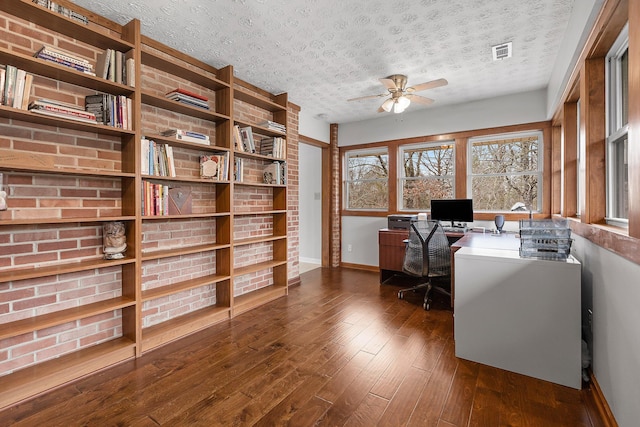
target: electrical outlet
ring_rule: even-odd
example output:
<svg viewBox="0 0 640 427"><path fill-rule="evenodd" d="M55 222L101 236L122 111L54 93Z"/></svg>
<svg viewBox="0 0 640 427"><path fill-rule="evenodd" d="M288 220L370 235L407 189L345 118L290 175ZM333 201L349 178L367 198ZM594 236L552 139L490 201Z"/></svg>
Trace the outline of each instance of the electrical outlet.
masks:
<svg viewBox="0 0 640 427"><path fill-rule="evenodd" d="M348 252L352 252L352 245L350 244L347 245L347 250Z"/></svg>

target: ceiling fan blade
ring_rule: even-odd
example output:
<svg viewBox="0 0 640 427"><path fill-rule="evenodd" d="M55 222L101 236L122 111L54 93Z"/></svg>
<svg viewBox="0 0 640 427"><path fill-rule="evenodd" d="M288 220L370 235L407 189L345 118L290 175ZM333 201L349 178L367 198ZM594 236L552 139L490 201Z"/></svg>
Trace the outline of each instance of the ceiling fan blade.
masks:
<svg viewBox="0 0 640 427"><path fill-rule="evenodd" d="M427 82L412 86L407 88L407 92L416 92L425 90L439 87L444 86L448 84L447 80L443 78L442 78L440 79L439 79Z"/></svg>
<svg viewBox="0 0 640 427"><path fill-rule="evenodd" d="M413 102L423 105L429 105L433 103L435 101L432 99L421 96L413 94L407 94L409 95L404 95L408 98Z"/></svg>
<svg viewBox="0 0 640 427"><path fill-rule="evenodd" d="M392 91L396 91L397 89L395 81L391 79L387 78L380 78L379 80L388 90Z"/></svg>
<svg viewBox="0 0 640 427"><path fill-rule="evenodd" d="M360 100L371 99L386 96L390 95L387 93L385 93L383 94L372 95L360 97L348 99L347 101L358 101Z"/></svg>

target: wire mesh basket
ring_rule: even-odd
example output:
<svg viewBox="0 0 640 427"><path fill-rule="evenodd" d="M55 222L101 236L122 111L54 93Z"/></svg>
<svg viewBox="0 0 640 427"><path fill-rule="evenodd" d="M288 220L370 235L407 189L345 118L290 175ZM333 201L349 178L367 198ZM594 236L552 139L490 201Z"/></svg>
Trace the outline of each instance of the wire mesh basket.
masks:
<svg viewBox="0 0 640 427"><path fill-rule="evenodd" d="M520 256L526 258L534 258L556 260L566 260L570 253L572 241L571 236L571 230L566 219L545 219L539 220L528 219L524 220L520 220Z"/></svg>

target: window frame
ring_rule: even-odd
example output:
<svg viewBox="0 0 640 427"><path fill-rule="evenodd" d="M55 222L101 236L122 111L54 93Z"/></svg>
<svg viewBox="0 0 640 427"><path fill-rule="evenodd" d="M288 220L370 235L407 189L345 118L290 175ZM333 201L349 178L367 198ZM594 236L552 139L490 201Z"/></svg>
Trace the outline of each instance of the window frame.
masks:
<svg viewBox="0 0 640 427"><path fill-rule="evenodd" d="M467 159L467 192L466 197L473 198L473 178L481 176L488 177L494 176L519 175L537 175L537 205L534 210L527 206L527 209L531 209L531 213L542 213L544 208L544 199L547 195L544 192L544 154L545 150L544 131L541 129L533 129L529 131L512 132L491 134L469 138L467 148L468 152ZM474 143L510 138L509 139L526 137L537 136L538 140L537 165L537 172L521 172L510 174L473 174L473 149ZM511 212L508 210L492 209L482 210L474 207L474 211L481 212Z"/></svg>
<svg viewBox="0 0 640 427"><path fill-rule="evenodd" d="M389 184L391 177L391 172L390 168L391 158L389 146L378 146L374 147L349 150L343 153L342 165L343 169L342 180L342 206L345 211L358 212L384 212L388 211L390 203L390 190L391 186ZM368 180L366 181L377 182L386 181L387 187L387 201L386 206L379 208L359 208L349 206L349 185L354 182L361 182L364 180L349 180L349 158L354 156L358 157L365 156L372 156L383 152L387 157L387 175L386 179L381 178Z"/></svg>
<svg viewBox="0 0 640 427"><path fill-rule="evenodd" d="M397 184L396 188L397 196L397 208L399 212L413 212L417 210L425 211L429 211L431 207L410 208L403 207L404 199L403 185L406 180L436 180L445 178L451 180L452 198L455 198L456 186L456 142L454 138L449 140L404 144L399 145L397 149ZM452 174L442 175L434 175L418 178L405 176L404 159L405 151L410 150L428 149L432 147L441 147L445 145L450 146L452 153Z"/></svg>
<svg viewBox="0 0 640 427"><path fill-rule="evenodd" d="M617 210L616 206L621 202L618 185L621 169L621 165L617 162L618 156L616 155L619 144L626 140L625 153L628 153L628 96L628 82L629 76L627 67L627 92L625 98L622 85L622 57L626 54L628 68L629 42L628 22L619 34L608 53L606 59L605 79L606 83L606 127L607 131L606 140L606 222L610 225L627 228L629 223L628 218L629 214L627 206L626 218L614 215ZM622 102L627 99L627 122L623 118L624 107ZM628 187L628 165L627 168L627 190L626 198L628 205L629 200Z"/></svg>

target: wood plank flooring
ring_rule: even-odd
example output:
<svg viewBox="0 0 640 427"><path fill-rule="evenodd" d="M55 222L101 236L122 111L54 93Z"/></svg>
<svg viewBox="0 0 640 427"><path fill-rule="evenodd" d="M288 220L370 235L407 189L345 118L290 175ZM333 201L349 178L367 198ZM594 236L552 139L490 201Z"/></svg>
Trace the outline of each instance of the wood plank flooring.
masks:
<svg viewBox="0 0 640 427"><path fill-rule="evenodd" d="M603 425L596 413L586 390L579 391L460 359L454 357L453 320L447 297L436 295L430 312L422 310L420 294L407 293L404 301L396 298L397 285L379 285L377 273L345 269L316 269L301 275L302 284L290 289L289 296L151 352L138 359L120 364L0 412L0 425L31 426L343 426L423 426L446 427L479 426L574 426L599 427Z"/></svg>

